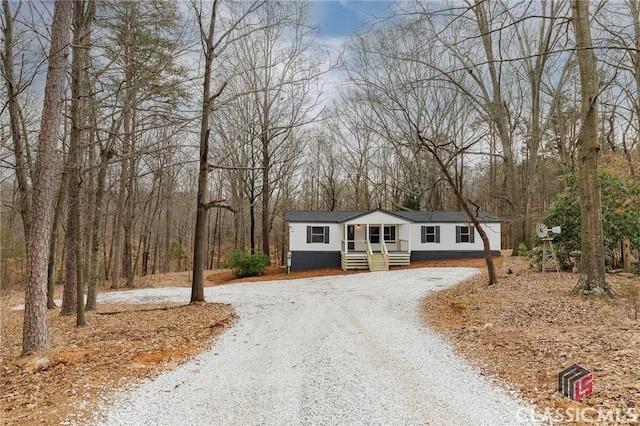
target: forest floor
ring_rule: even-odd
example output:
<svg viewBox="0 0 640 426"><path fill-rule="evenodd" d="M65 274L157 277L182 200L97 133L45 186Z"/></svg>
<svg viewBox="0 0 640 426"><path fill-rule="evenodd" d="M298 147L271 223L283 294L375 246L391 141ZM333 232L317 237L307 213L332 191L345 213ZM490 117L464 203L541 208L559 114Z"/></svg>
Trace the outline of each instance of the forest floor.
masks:
<svg viewBox="0 0 640 426"><path fill-rule="evenodd" d="M640 299L622 295L633 286L640 288L640 279L610 275L609 280L620 295L617 299L576 297L569 294L578 277L568 273L538 273L530 270L525 259L503 257L497 259L499 284L487 288L485 274L481 273L455 287L431 294L424 301L421 313L425 322L440 333L485 374L496 378L536 405L542 413L561 413L559 420L565 420L576 413L591 424L599 409L606 415L623 415L622 420L635 424L629 415L640 414L640 323L634 317L640 307ZM47 368L30 372L19 366L23 311L15 309L25 300L22 290L4 288L0 294L0 389L0 423L8 425L27 424L59 424L87 417L99 400L126 386L176 366L215 343L213 338L232 325L237 317L230 305L210 303L187 305L168 304L156 305L100 304L97 312L87 313L87 327L75 328L75 316L59 316L59 307L49 312L50 349L42 354L50 359ZM579 363L594 373L594 393L578 404L556 394L556 372L574 363ZM238 282L292 279L346 273L339 268L286 274L286 268L269 267L262 277L235 279L228 270L206 271L208 286ZM138 278L135 288L190 287L190 272L179 272ZM410 268L446 266L485 267L482 259L413 262ZM577 412L587 407L595 410Z"/></svg>
<svg viewBox="0 0 640 426"><path fill-rule="evenodd" d="M571 292L579 276L566 272L539 272L531 270L527 258L502 257L499 262L498 285L487 286L486 274L479 274L453 287L428 295L423 302L421 314L429 326L438 332L485 375L495 377L539 408L537 419L544 415L560 424L640 424L640 276L628 277L608 273L608 281L619 295L615 298L575 296ZM593 394L579 402L563 397L557 392L557 373L576 363L593 372Z"/></svg>

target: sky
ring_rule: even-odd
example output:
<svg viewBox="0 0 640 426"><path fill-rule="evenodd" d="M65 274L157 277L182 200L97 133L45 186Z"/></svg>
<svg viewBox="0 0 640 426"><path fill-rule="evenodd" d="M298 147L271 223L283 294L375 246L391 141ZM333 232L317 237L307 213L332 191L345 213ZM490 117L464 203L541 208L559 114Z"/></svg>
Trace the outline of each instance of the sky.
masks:
<svg viewBox="0 0 640 426"><path fill-rule="evenodd" d="M374 1L368 0L364 1L360 0L315 0L313 3L313 11L317 22L320 27L320 33L322 37L331 38L342 38L353 34L374 17L385 13L389 5L389 1L380 0Z"/></svg>
<svg viewBox="0 0 640 426"><path fill-rule="evenodd" d="M342 51L349 36L356 34L360 30L367 30L367 24L373 22L377 16L387 16L391 1L385 0L310 0L312 4L312 18L319 29L319 39L330 50L333 62ZM323 106L339 96L346 79L346 73L336 67L322 76L323 84Z"/></svg>

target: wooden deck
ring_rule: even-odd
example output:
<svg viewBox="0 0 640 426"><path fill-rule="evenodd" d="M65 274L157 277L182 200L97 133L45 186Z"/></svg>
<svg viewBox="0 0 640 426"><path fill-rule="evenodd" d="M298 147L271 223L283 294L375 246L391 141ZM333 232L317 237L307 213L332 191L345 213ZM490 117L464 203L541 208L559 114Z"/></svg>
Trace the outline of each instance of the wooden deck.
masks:
<svg viewBox="0 0 640 426"><path fill-rule="evenodd" d="M368 253L364 251L350 251L346 254L343 250L341 253L341 265L343 270L371 269L370 266ZM372 253L383 255L387 257L388 266L405 266L410 264L410 252L406 251L390 251L387 255L380 252Z"/></svg>

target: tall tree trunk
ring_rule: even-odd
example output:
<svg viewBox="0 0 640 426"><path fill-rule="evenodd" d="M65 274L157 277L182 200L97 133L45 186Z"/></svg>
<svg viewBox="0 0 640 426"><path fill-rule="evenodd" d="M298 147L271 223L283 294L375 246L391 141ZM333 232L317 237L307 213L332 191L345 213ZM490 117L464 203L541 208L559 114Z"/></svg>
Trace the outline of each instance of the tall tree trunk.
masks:
<svg viewBox="0 0 640 426"><path fill-rule="evenodd" d="M124 158L121 161L121 169L118 193L115 226L115 233L113 241L112 269L111 282L111 289L117 289L120 287L120 281L123 261L124 239L124 222L126 199L127 184L128 176L127 177L128 170L126 158L128 151L125 144L123 151Z"/></svg>
<svg viewBox="0 0 640 426"><path fill-rule="evenodd" d="M79 203L80 191L79 187L80 183L78 175L78 165L79 153L77 127L78 123L74 123L72 118L72 124L71 139L68 159L65 167L68 174L69 187L67 201L67 220L64 245L66 253L64 266L65 278L63 290L63 297L60 315L72 315L76 313L77 299L77 270L79 267L79 260L76 255L80 251L78 247L80 244L80 218ZM78 108L72 105L72 117L74 114L73 110Z"/></svg>
<svg viewBox="0 0 640 426"><path fill-rule="evenodd" d="M77 312L77 326L85 326L82 278L82 232L80 210L81 189L80 166L81 151L83 144L84 130L84 110L83 106L84 98L84 61L85 55L83 41L85 36L84 9L84 0L74 0L74 6L72 55L71 70L71 105L70 109L71 125L69 153L65 171L68 175L67 222L67 227L65 235L65 244L67 255L65 261L65 279L61 315L71 315Z"/></svg>
<svg viewBox="0 0 640 426"><path fill-rule="evenodd" d="M172 213L169 198L166 199L167 207L165 217L165 223L163 239L163 250L161 255L162 257L162 266L161 270L164 272L171 272L171 255L170 257L171 237Z"/></svg>
<svg viewBox="0 0 640 426"><path fill-rule="evenodd" d="M128 175L129 177L128 190L129 196L126 204L125 227L124 226L125 231L124 242L125 246L124 251L125 255L124 258L126 281L126 288L134 288L135 271L134 262L134 246L133 242L134 226L134 218L135 214L134 209L137 199L137 191L135 179L135 174L136 162L132 155L129 162L129 170ZM133 137L131 137L132 143L132 147L135 142L133 142Z"/></svg>
<svg viewBox="0 0 640 426"><path fill-rule="evenodd" d="M486 233L477 219L475 215L471 210L467 201L465 200L461 191L442 158L439 155L437 149L433 146L418 133L418 139L423 147L429 151L437 162L443 175L449 184L450 188L454 191L458 204L462 207L470 221L478 232L483 242L483 255L487 267L488 279L488 285L492 285L498 282L496 270L491 252L489 239Z"/></svg>
<svg viewBox="0 0 640 426"><path fill-rule="evenodd" d="M270 206L270 163L269 140L267 136L267 129L263 130L262 145L262 214L261 218L262 232L262 252L268 256L270 255L270 222L269 218Z"/></svg>
<svg viewBox="0 0 640 426"><path fill-rule="evenodd" d="M629 4L631 12L631 16L633 21L635 50L632 54L634 67L633 71L635 82L636 95L635 100L635 108L636 118L640 126L640 1L636 0L629 0ZM635 168L631 157L631 153L625 148L625 157L627 161L629 172L632 177L635 177Z"/></svg>
<svg viewBox="0 0 640 426"><path fill-rule="evenodd" d="M225 89L227 82L223 83L216 93L212 93L211 84L213 73L213 63L217 55L216 49L228 42L232 34L245 17L260 7L261 3L256 2L249 6L239 18L231 23L230 27L220 35L219 39L213 39L217 33L216 26L218 18L218 10L219 0L214 0L211 4L211 12L207 28L203 20L199 20L201 40L204 51L205 62L203 80L202 105L199 147L199 171L198 178L196 219L193 246L193 263L191 303L204 302L204 272L206 244L206 228L208 221L208 209L219 206L217 201L207 202L207 181L209 169L208 157L209 149L209 122L212 109L216 98L220 96ZM201 11L197 11L198 17L202 17Z"/></svg>
<svg viewBox="0 0 640 426"><path fill-rule="evenodd" d="M4 78L7 98L6 103L9 114L11 136L13 144L15 163L15 170L20 198L18 203L25 237L29 235L29 227L31 223L31 188L29 184L30 170L26 155L27 143L27 136L21 125L21 114L13 67L14 54L13 49L13 18L11 13L9 0L3 0L4 25L3 32L4 42L2 60L3 69L1 73Z"/></svg>
<svg viewBox="0 0 640 426"><path fill-rule="evenodd" d="M496 127L502 147L503 154L510 215L512 220L511 240L514 256L518 253L517 247L523 240L523 233L522 206L520 186L518 182L508 119L509 115L502 94L500 78L493 51L492 33L485 8L487 3L482 0L475 0L474 10L476 14L483 45L487 59L487 63L492 89L492 96L489 107L491 118Z"/></svg>
<svg viewBox="0 0 640 426"><path fill-rule="evenodd" d="M201 41L203 45L205 58L205 65L203 81L202 104L199 145L199 164L198 183L196 199L196 219L194 237L192 282L191 303L204 302L204 273L206 229L208 211L206 195L207 191L209 140L209 120L211 112L213 99L211 93L211 86L212 70L215 50L214 39L218 7L218 0L213 0L209 25L206 33L201 20Z"/></svg>
<svg viewBox="0 0 640 426"><path fill-rule="evenodd" d="M581 275L575 289L578 293L587 294L596 294L606 292L613 296L612 290L606 281L601 204L601 192L598 167L599 157L597 103L597 97L599 89L597 62L592 46L589 12L590 1L574 0L572 4L572 21L575 33L581 86L581 110L582 124L578 136L578 168L580 176L581 240Z"/></svg>
<svg viewBox="0 0 640 426"><path fill-rule="evenodd" d="M60 229L60 222L62 219L64 211L64 206L67 200L68 178L69 177L68 173L63 173L57 198L54 213L51 230L50 245L48 260L47 275L47 308L52 309L56 307L54 299L56 275L57 251L58 240Z"/></svg>
<svg viewBox="0 0 640 426"><path fill-rule="evenodd" d="M200 162L198 184L196 221L194 237L194 250L192 288L191 298L190 303L205 302L204 293L204 271L206 230L208 211L206 204L206 194L208 171L208 159L209 129L207 128L208 118L208 112L206 115L206 123L203 112L203 121L204 137L201 133L200 154ZM210 107L206 105L207 110Z"/></svg>
<svg viewBox="0 0 640 426"><path fill-rule="evenodd" d="M256 226L255 209L255 199L251 199L249 208L250 224L250 253L254 255L256 247L255 238L255 230Z"/></svg>
<svg viewBox="0 0 640 426"><path fill-rule="evenodd" d="M56 148L62 115L66 75L68 67L68 54L71 12L71 3L65 0L56 0L54 7L54 14L51 29L51 44L45 88L41 124L38 142L38 147L33 188L31 224L27 238L27 272L23 332L22 355L49 348L47 324L46 294L47 282L47 255L49 250L51 217L56 158Z"/></svg>
<svg viewBox="0 0 640 426"><path fill-rule="evenodd" d="M100 161L97 178L92 228L91 246L90 255L90 267L87 294L87 299L85 309L91 311L96 309L100 263L100 246L102 242L102 236L101 227L103 214L102 213L102 207L105 191L106 173L110 157L110 146L107 144L108 150L102 150L100 157Z"/></svg>

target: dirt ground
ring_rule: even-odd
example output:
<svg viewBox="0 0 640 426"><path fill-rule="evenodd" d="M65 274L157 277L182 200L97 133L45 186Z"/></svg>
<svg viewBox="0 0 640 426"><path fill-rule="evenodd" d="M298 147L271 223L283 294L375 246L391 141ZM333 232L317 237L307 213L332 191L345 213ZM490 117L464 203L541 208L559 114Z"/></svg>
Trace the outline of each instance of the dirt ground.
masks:
<svg viewBox="0 0 640 426"><path fill-rule="evenodd" d="M516 391L525 399L536 404L542 414L546 414L561 424L639 424L640 418L640 310L640 278L608 274L608 280L618 294L617 298L602 297L590 298L569 294L579 278L576 274L548 272L543 274L530 270L526 259L506 257L499 262L499 283L488 288L485 274L478 275L459 285L428 296L422 305L422 314L426 322L439 332L486 375L494 377ZM563 369L577 363L593 373L593 394L578 403L557 394L557 374ZM628 295L636 288L635 299Z"/></svg>
<svg viewBox="0 0 640 426"><path fill-rule="evenodd" d="M436 329L485 374L502 381L539 406L541 410L570 407L604 407L633 408L640 403L640 327L628 298L591 300L567 295L577 278L572 274L533 273L521 259L497 258L500 282L495 286L487 288L483 273L453 288L432 295L425 299L422 310L423 319ZM75 317L61 317L57 308L49 312L50 349L43 354L51 358L48 367L34 372L27 372L19 366L23 311L9 309L23 302L24 295L20 291L4 289L0 295L0 369L0 423L8 425L27 424L59 424L67 420L86 420L98 400L165 369L174 368L211 345L215 337L231 326L237 317L231 306L211 303L191 305L99 305L97 312L87 313L87 327L75 328ZM558 396L555 391L556 372L575 362L594 372L594 394L580 404ZM287 274L286 269L271 266L262 277L234 279L229 270L206 271L207 285L252 281L278 280L344 274L340 268L336 268ZM190 272L181 272L137 278L136 288L190 286ZM482 259L413 262L410 268L430 266L454 266L485 267ZM640 285L638 277L633 280L612 276L611 280L617 290L626 287L628 281ZM367 272L349 270L350 274Z"/></svg>

